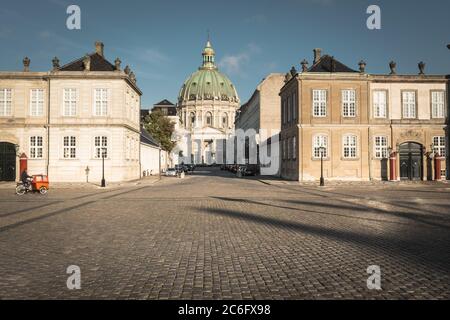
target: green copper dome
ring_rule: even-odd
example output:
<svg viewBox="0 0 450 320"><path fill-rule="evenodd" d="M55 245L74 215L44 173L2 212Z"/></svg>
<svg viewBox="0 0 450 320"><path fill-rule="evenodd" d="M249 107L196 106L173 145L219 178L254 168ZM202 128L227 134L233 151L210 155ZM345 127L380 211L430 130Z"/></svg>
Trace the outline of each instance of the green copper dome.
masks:
<svg viewBox="0 0 450 320"><path fill-rule="evenodd" d="M208 41L202 53L203 57L203 65L185 81L181 89L179 96L179 101L210 100L218 100L235 102L239 101L236 90L229 78L220 72L215 64L215 53L209 40Z"/></svg>

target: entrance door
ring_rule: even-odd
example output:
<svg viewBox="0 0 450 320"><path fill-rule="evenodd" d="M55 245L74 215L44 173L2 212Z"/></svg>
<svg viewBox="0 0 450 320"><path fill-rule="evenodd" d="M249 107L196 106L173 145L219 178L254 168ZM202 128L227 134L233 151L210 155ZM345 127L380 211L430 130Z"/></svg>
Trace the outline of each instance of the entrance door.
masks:
<svg viewBox="0 0 450 320"><path fill-rule="evenodd" d="M14 144L2 142L0 142L0 181L15 181L16 175L16 153Z"/></svg>
<svg viewBox="0 0 450 320"><path fill-rule="evenodd" d="M410 142L408 142L401 145L399 149L400 161L400 176L402 180L422 180L423 156L423 149L421 144Z"/></svg>

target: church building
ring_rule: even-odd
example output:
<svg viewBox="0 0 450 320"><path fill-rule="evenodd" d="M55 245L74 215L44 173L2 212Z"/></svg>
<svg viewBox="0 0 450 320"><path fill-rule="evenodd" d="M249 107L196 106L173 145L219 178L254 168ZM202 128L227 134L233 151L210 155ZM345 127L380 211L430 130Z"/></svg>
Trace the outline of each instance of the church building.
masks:
<svg viewBox="0 0 450 320"><path fill-rule="evenodd" d="M225 142L234 132L235 113L239 105L239 98L235 87L228 77L219 71L215 61L215 52L209 39L202 53L203 59L202 66L187 79L182 86L178 99L178 112L180 124L176 135L181 137L178 146L179 163L211 164L224 162L225 152L218 152L226 149Z"/></svg>

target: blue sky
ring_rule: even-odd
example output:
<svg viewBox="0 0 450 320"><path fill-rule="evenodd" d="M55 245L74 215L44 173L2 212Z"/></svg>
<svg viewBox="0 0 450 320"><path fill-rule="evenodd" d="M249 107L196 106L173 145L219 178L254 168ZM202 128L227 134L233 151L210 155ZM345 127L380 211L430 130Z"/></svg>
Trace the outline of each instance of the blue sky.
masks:
<svg viewBox="0 0 450 320"><path fill-rule="evenodd" d="M450 51L445 47L450 41L450 2L446 0L408 1L396 0L381 1L371 0L193 0L188 1L174 0L130 0L126 1L110 0L70 1L62 0L1 1L0 8L0 70L21 70L23 56L30 56L32 71L46 71L50 69L52 58L57 55L63 64L93 51L93 44L97 39L105 43L105 55L112 63L117 56L121 58L123 66L130 65L137 75L138 83L143 92L142 106L146 108L165 98L175 102L179 89L186 78L201 65L201 51L205 43L209 29L221 71L227 74L235 84L243 103L250 97L258 83L270 72L287 72L294 64L298 69L301 60L306 59L312 63L312 49L318 47L356 70L358 61L364 59L367 63L367 71L373 73L387 73L389 60L396 60L398 73L417 73L417 63L422 60L427 63L426 72L433 74L450 74ZM374 3L381 7L382 30L369 30L366 26L366 8ZM67 30L66 25L66 9L72 3L81 7L81 30Z"/></svg>

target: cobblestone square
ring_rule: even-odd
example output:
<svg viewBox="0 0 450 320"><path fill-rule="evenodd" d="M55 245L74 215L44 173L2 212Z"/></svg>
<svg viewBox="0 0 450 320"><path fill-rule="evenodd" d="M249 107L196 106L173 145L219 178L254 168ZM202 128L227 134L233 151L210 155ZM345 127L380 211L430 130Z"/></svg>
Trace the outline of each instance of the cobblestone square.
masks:
<svg viewBox="0 0 450 320"><path fill-rule="evenodd" d="M182 179L168 178L153 184L132 184L106 189L73 187L51 189L47 197L34 194L17 197L12 189L0 189L0 299L300 299L450 299L450 185L443 183L384 183L331 183L324 187L249 178L239 179L217 169L198 168L195 174ZM75 264L81 269L81 290L68 290L66 268ZM381 290L369 290L366 284L369 265L381 266Z"/></svg>

